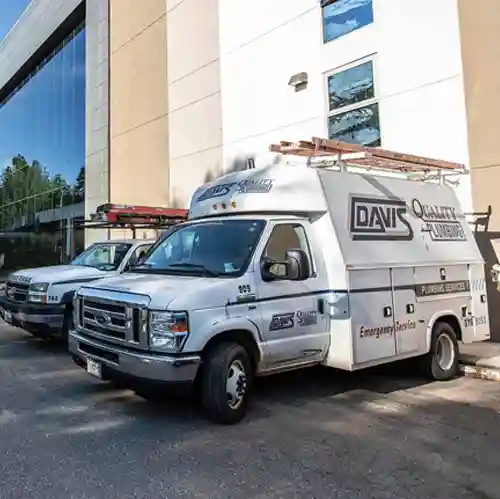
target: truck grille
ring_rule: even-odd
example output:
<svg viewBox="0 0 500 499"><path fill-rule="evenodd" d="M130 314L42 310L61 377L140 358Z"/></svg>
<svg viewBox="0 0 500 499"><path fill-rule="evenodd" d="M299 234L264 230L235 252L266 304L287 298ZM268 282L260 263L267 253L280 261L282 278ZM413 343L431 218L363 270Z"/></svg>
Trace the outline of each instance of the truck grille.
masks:
<svg viewBox="0 0 500 499"><path fill-rule="evenodd" d="M5 294L8 300L19 303L23 303L27 301L28 294L29 288L29 284L25 283L15 282L7 282L5 288Z"/></svg>
<svg viewBox="0 0 500 499"><path fill-rule="evenodd" d="M81 297L76 304L77 310L76 321L77 319L77 327L81 327L88 332L93 333L98 336L106 337L112 340L129 343L140 343L140 339L141 317L140 308L129 304L110 302L105 301L88 297Z"/></svg>

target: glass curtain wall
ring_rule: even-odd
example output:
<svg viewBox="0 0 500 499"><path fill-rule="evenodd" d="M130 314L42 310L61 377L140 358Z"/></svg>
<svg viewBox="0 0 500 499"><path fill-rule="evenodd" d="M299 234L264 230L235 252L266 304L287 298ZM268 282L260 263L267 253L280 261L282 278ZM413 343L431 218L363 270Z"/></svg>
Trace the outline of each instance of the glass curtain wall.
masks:
<svg viewBox="0 0 500 499"><path fill-rule="evenodd" d="M29 74L27 78L0 104L0 232L0 262L4 259L4 269L57 263L64 259L71 244L74 253L75 240L68 246L68 221L83 213L84 192L85 136L85 30L83 24L73 30L71 34Z"/></svg>

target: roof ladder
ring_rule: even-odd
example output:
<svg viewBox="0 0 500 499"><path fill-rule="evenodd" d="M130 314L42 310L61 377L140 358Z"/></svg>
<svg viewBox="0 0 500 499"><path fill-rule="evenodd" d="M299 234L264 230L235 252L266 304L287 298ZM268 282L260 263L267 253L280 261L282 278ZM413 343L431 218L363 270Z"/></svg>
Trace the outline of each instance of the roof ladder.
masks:
<svg viewBox="0 0 500 499"><path fill-rule="evenodd" d="M344 170L350 166L352 167L370 170L389 171L410 174L419 180L438 180L443 184L445 176L467 174L468 170L464 164L457 163L421 156L401 153L373 147L365 146L327 139L314 137L309 141L290 142L284 141L270 146L270 151L284 155L306 157L308 166L327 167L334 167ZM318 160L318 165L313 164L313 160Z"/></svg>

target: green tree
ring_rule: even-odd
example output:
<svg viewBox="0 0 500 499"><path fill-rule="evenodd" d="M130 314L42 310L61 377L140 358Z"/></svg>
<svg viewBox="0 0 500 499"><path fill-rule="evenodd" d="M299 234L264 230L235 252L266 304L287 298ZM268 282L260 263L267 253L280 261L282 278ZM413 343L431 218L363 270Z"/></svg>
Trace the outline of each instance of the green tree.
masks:
<svg viewBox="0 0 500 499"><path fill-rule="evenodd" d="M34 221L34 216L36 212L57 207L75 202L74 200L76 185L71 187L60 173L51 177L45 168L36 160L29 163L24 156L19 154L12 159L12 164L7 166L0 175L0 228L5 229L12 227L17 223L27 224L31 225ZM22 217L28 217L24 221Z"/></svg>
<svg viewBox="0 0 500 499"><path fill-rule="evenodd" d="M73 186L74 196L75 202L83 202L84 200L85 182L85 166L82 166L78 174L74 187Z"/></svg>

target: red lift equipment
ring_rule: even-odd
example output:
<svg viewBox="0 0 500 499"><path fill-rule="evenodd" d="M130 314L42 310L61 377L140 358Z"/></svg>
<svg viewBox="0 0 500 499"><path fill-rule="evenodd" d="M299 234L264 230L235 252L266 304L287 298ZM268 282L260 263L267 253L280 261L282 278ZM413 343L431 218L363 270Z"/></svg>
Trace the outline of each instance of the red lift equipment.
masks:
<svg viewBox="0 0 500 499"><path fill-rule="evenodd" d="M131 229L134 237L135 239L137 229L166 229L172 226L187 220L188 210L183 209L129 205L106 203L97 207L96 212L91 214L90 219L81 223L77 224L77 228Z"/></svg>

